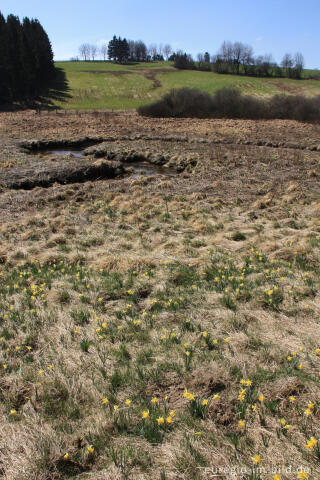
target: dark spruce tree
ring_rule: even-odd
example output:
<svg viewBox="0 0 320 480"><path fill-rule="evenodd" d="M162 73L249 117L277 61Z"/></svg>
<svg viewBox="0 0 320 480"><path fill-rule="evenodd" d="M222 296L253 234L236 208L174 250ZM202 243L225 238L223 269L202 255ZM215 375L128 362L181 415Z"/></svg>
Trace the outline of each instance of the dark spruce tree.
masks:
<svg viewBox="0 0 320 480"><path fill-rule="evenodd" d="M118 42L118 59L120 62L124 62L128 61L129 55L129 45L126 39L124 38L122 41L121 37L119 37Z"/></svg>
<svg viewBox="0 0 320 480"><path fill-rule="evenodd" d="M9 98L9 85L7 64L7 28L6 21L4 17L0 11L0 104L5 102L5 100Z"/></svg>
<svg viewBox="0 0 320 480"><path fill-rule="evenodd" d="M23 99L25 95L25 87L23 71L22 50L22 29L18 17L10 14L7 18L7 32L6 39L7 43L6 47L7 51L6 53L9 88L9 103L15 100L19 101Z"/></svg>
<svg viewBox="0 0 320 480"><path fill-rule="evenodd" d="M31 20L31 27L32 31L33 39L32 45L36 45L34 52L36 63L37 79L39 86L45 84L51 76L53 72L54 68L53 59L53 54L51 44L47 35L45 31L41 25L38 20Z"/></svg>
<svg viewBox="0 0 320 480"><path fill-rule="evenodd" d="M25 86L27 95L31 97L36 95L38 89L37 68L37 64L36 59L34 42L32 25L30 20L28 18L24 18L23 23L23 43L22 41L23 57L24 61L23 62L24 70Z"/></svg>
<svg viewBox="0 0 320 480"><path fill-rule="evenodd" d="M18 17L13 15L9 15L6 20L0 12L0 105L7 105L15 102L26 103L33 101L48 87L52 77L55 73L52 48L48 36L38 20L24 18L22 25Z"/></svg>
<svg viewBox="0 0 320 480"><path fill-rule="evenodd" d="M119 37L113 36L112 40L109 42L108 47L108 55L109 59L110 59L117 62L126 62L129 58L130 54L130 50L128 42L125 38L121 39L120 35Z"/></svg>
<svg viewBox="0 0 320 480"><path fill-rule="evenodd" d="M108 58L115 61L116 59L117 43L117 39L115 35L114 35L112 39L112 40L109 41L108 48Z"/></svg>

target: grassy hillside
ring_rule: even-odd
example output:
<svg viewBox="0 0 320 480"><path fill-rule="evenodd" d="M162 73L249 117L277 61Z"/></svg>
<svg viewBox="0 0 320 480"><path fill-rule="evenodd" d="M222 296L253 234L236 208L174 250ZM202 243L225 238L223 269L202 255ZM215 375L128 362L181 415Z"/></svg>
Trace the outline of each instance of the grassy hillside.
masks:
<svg viewBox="0 0 320 480"><path fill-rule="evenodd" d="M203 90L211 93L224 86L235 86L248 93L260 95L270 95L278 93L298 94L302 93L308 95L320 94L320 82L316 80L294 80L277 78L265 79L242 76L220 75L209 72L189 71L177 71L171 63L161 62L148 64L144 63L138 63L134 65L122 65L104 62L57 62L56 66L64 70L69 86L68 97L63 101L55 101L56 105L65 109L133 109L160 97L170 89L186 86Z"/></svg>

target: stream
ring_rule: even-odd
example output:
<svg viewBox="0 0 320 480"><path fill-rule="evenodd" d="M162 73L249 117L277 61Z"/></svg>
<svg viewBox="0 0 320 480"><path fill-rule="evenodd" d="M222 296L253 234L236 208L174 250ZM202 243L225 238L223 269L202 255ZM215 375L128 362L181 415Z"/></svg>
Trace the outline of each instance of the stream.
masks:
<svg viewBox="0 0 320 480"><path fill-rule="evenodd" d="M178 173L174 169L167 167L146 162L140 161L142 162L123 162L123 165L126 167L127 173L131 178L138 178L144 176L149 176L159 174L166 176L174 176ZM43 150L39 153L44 156L60 157L61 156L70 155L76 158L85 158L87 157L83 154L83 150L74 148L66 148L62 149L49 149Z"/></svg>

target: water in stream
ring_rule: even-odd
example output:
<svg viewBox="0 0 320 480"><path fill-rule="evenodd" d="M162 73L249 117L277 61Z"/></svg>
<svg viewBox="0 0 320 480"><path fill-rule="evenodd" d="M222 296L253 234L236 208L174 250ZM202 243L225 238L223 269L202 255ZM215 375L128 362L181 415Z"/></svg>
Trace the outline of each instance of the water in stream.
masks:
<svg viewBox="0 0 320 480"><path fill-rule="evenodd" d="M155 165L147 162L132 162L128 163L122 163L128 170L128 175L132 178L138 178L142 176L149 176L157 174L168 176L174 176L177 172L174 170L164 166L159 165ZM58 150L50 149L41 151L41 155L55 157L55 156L59 157L61 156L70 155L77 158L86 158L81 149L69 148L71 149L64 148L63 150L57 149Z"/></svg>
<svg viewBox="0 0 320 480"><path fill-rule="evenodd" d="M41 155L50 156L58 156L71 155L74 157L81 158L85 158L85 156L82 151L83 150L71 148L69 149L65 148L64 150L55 150L51 149L49 150L45 150L41 151Z"/></svg>

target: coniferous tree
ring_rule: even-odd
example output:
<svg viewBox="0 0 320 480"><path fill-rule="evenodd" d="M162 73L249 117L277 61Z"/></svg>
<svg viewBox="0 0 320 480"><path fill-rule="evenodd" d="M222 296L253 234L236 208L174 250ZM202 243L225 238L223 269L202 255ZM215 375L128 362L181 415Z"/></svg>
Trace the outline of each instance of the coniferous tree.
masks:
<svg viewBox="0 0 320 480"><path fill-rule="evenodd" d="M112 39L112 40L109 41L108 48L108 55L109 59L114 60L116 60L116 55L117 43L117 39L115 35L114 35Z"/></svg>
<svg viewBox="0 0 320 480"><path fill-rule="evenodd" d="M22 29L18 17L10 14L7 18L7 65L9 85L9 101L24 99L25 89L23 73L22 53Z"/></svg>
<svg viewBox="0 0 320 480"><path fill-rule="evenodd" d="M20 102L33 99L40 94L42 90L48 86L48 83L54 72L53 54L51 44L45 31L38 20L24 18L22 25L19 18L13 15L9 15L6 20L0 12L0 104L8 104L14 102Z"/></svg>
<svg viewBox="0 0 320 480"><path fill-rule="evenodd" d="M119 47L118 48L118 58L120 62L123 62L128 60L129 54L129 45L126 39L121 40L121 37L119 37L118 42Z"/></svg>
<svg viewBox="0 0 320 480"><path fill-rule="evenodd" d="M125 39L121 39L120 35L118 38L114 35L111 41L109 42L108 47L108 55L109 59L111 59L115 61L123 62L128 60L130 55L130 49L128 41L124 38Z"/></svg>
<svg viewBox="0 0 320 480"><path fill-rule="evenodd" d="M35 54L37 65L37 77L40 84L44 83L50 76L52 74L54 66L53 65L53 54L51 44L47 35L45 31L37 19L34 20L31 20L31 24L33 33L34 45L36 45Z"/></svg>
<svg viewBox="0 0 320 480"><path fill-rule="evenodd" d="M37 90L37 72L38 66L36 60L36 55L35 51L36 47L34 44L32 24L28 18L23 18L23 27L22 36L23 34L22 48L23 64L26 92L28 96L32 96L36 94Z"/></svg>
<svg viewBox="0 0 320 480"><path fill-rule="evenodd" d="M8 87L9 83L8 81L7 60L7 48L6 50L7 42L7 28L6 21L4 17L0 11L0 104L5 102L5 101L9 96L9 92Z"/></svg>

